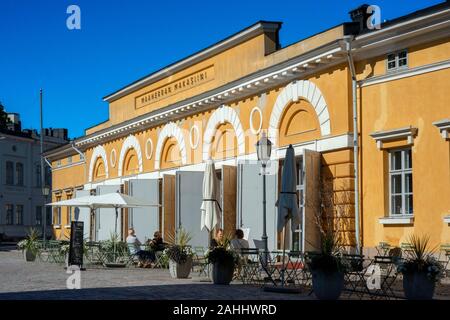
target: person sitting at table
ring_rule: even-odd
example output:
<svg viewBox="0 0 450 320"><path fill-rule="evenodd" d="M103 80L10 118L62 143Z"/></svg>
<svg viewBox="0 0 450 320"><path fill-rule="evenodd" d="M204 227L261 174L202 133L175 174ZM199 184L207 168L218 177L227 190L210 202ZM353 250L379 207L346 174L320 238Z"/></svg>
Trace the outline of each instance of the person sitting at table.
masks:
<svg viewBox="0 0 450 320"><path fill-rule="evenodd" d="M243 230L239 229L238 228L235 232L235 238L231 240L231 247L237 251L240 251L240 249L248 249L249 247L249 242L245 239L244 238L244 234Z"/></svg>
<svg viewBox="0 0 450 320"><path fill-rule="evenodd" d="M223 229L219 228L216 230L215 237L211 239L210 243L210 247L213 248L223 245Z"/></svg>
<svg viewBox="0 0 450 320"><path fill-rule="evenodd" d="M244 238L244 234L243 230L239 229L238 228L235 232L235 238L231 240L230 244L233 249L234 250L238 253L239 259L239 264L238 262L239 268L240 268L242 264L248 262L248 254L243 254L241 249L248 249L249 247L249 242L245 239Z"/></svg>
<svg viewBox="0 0 450 320"><path fill-rule="evenodd" d="M138 266L141 267L146 267L151 261L151 256L150 256L148 251L142 250L141 247L142 243L139 240L135 234L135 232L134 228L129 228L128 232L128 236L126 239L127 244L131 255L134 255L138 257Z"/></svg>
<svg viewBox="0 0 450 320"><path fill-rule="evenodd" d="M162 235L160 231L155 231L154 234L154 238L150 241L149 245L152 250L155 251L164 251L165 247L166 247L162 237Z"/></svg>

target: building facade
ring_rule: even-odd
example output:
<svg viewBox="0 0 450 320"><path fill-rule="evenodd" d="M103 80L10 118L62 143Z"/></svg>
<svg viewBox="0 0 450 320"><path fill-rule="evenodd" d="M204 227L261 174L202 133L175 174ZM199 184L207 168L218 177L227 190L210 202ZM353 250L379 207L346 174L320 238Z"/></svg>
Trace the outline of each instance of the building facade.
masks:
<svg viewBox="0 0 450 320"><path fill-rule="evenodd" d="M383 241L398 246L412 233L429 235L433 244L449 243L450 239L450 144L449 140L450 120L450 4L446 2L382 24L379 30L366 27L367 7L363 6L351 12L352 20L281 49L279 42L281 23L261 21L201 51L151 74L105 97L109 105L109 120L86 130L86 135L74 141L74 147L65 146L46 153L53 166L53 201L94 193L99 194L118 190L162 204L162 208L123 210L119 225L123 235L129 226L134 226L141 238L150 237L154 230L161 229L166 236L181 227L194 232L194 245L203 245L208 236L200 230L200 212L202 181L205 160L214 158L220 180L224 230L231 233L237 227L250 229L249 239L260 240L262 232L262 182L254 145L265 131L274 145L267 181L267 207L269 248L280 247L281 235L276 233L275 204L279 190L280 168L288 145L293 145L297 159L299 204L303 221L297 230L289 230L288 245L291 249L308 250L318 249L317 213L327 194L337 209L335 224L347 245L371 249ZM68 237L70 219L83 219L96 240L106 239L113 227L113 214L104 208L92 216L78 209L56 208L54 214L54 233L57 238Z"/></svg>
<svg viewBox="0 0 450 320"><path fill-rule="evenodd" d="M0 234L2 239L16 239L26 237L30 227L42 230L45 216L47 225L46 231L49 236L52 232L51 209L44 206L48 201L42 191L40 139L36 131L21 129L20 114L10 113L8 117L10 122L5 130L0 130L0 162L1 166L0 175ZM67 129L44 129L44 150L48 150L67 143ZM46 165L45 184L51 187L51 172Z"/></svg>

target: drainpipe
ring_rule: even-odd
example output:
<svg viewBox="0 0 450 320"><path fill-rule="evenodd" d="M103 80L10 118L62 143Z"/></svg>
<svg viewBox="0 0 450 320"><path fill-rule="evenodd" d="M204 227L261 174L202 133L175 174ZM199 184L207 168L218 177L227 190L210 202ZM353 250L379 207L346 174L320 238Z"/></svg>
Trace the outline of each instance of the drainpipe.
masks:
<svg viewBox="0 0 450 320"><path fill-rule="evenodd" d="M345 45L345 49L347 53L347 57L352 79L352 102L353 110L352 114L353 118L353 140L354 162L354 174L355 178L354 185L355 199L354 197L355 207L355 227L356 249L358 254L361 254L360 231L360 223L359 200L359 157L358 134L357 105L357 83L355 67L353 58L351 50L352 50L352 42L354 38L353 36L345 36L344 39Z"/></svg>

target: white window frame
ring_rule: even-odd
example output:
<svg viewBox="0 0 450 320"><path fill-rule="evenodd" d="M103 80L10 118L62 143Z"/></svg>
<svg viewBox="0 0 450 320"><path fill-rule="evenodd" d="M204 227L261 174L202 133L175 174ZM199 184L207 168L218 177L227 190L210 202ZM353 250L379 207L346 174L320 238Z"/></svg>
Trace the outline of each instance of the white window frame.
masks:
<svg viewBox="0 0 450 320"><path fill-rule="evenodd" d="M397 217L408 216L410 217L414 215L414 192L405 192L406 186L405 182L406 180L406 174L410 174L413 175L412 168L412 153L411 148L402 148L400 149L396 149L390 150L388 154L389 158L389 217ZM401 196L402 209L400 214L393 213L392 200L394 195L392 192L392 176L399 175L401 176L401 193L395 193L395 196ZM393 170L392 167L392 155L397 152L401 152L401 169ZM413 207L412 213L405 213L406 205L406 196L412 196L413 200ZM405 152L410 150L411 154L411 168L405 168Z"/></svg>
<svg viewBox="0 0 450 320"><path fill-rule="evenodd" d="M386 56L386 61L385 65L386 69L386 72L393 72L401 70L407 69L409 65L409 54L407 49L402 49L404 50L401 50L389 53ZM402 53L405 52L406 54L406 65L400 66L399 65L399 57L400 53ZM389 68L389 58L388 60L389 55L395 55L395 67L393 68Z"/></svg>

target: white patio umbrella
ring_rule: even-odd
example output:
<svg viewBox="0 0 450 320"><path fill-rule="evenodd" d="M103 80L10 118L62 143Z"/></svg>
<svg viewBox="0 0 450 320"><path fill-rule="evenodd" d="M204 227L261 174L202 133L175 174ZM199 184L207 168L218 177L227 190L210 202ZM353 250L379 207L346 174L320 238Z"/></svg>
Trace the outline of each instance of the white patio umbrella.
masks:
<svg viewBox="0 0 450 320"><path fill-rule="evenodd" d="M205 227L209 232L213 229L220 223L221 219L221 214L222 210L220 206L219 182L216 175L214 162L210 158L206 164L203 182L203 199L202 204L200 209L202 213L201 218L201 223L200 227L202 231Z"/></svg>
<svg viewBox="0 0 450 320"><path fill-rule="evenodd" d="M155 206L159 207L159 204L151 204L144 200L117 192L96 196L86 196L78 198L56 202L51 203L46 205L53 206L68 206L83 207L87 207L91 209L91 215L95 209L104 208L115 208L115 234L117 234L117 229L118 209L121 208L144 207L149 206ZM116 250L114 241L114 260Z"/></svg>
<svg viewBox="0 0 450 320"><path fill-rule="evenodd" d="M295 159L295 154L292 145L287 148L282 171L281 186L281 191L276 205L278 208L278 213L277 228L279 233L284 230L283 245L283 255L282 278L281 284L284 288L285 258L285 251L286 235L287 233L285 229L288 222L291 221L291 230L295 230L300 222L300 214L298 206L298 202L296 189L297 185L297 173Z"/></svg>

